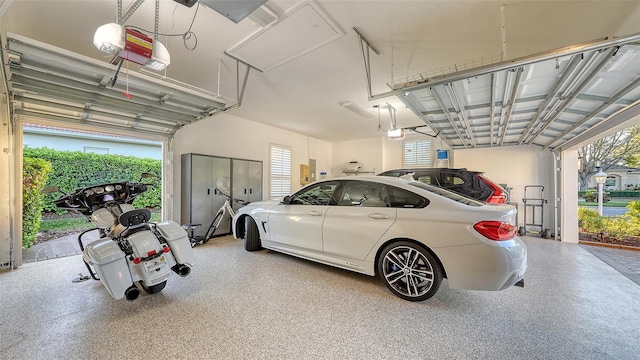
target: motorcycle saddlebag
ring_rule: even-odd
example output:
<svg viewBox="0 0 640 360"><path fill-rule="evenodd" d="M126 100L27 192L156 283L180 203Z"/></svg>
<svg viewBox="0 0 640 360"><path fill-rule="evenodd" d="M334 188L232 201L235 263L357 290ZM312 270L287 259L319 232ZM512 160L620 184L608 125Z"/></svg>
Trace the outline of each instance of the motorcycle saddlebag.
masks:
<svg viewBox="0 0 640 360"><path fill-rule="evenodd" d="M157 228L161 235L167 242L178 264L185 264L193 267L195 264L195 257L189 240L188 235L184 229L174 221L166 221L157 223Z"/></svg>
<svg viewBox="0 0 640 360"><path fill-rule="evenodd" d="M83 255L84 260L88 263L93 266L102 282L112 297L117 300L124 298L125 290L132 286L133 282L125 256L125 254L119 247L117 243L109 238L104 238L88 244L85 248Z"/></svg>

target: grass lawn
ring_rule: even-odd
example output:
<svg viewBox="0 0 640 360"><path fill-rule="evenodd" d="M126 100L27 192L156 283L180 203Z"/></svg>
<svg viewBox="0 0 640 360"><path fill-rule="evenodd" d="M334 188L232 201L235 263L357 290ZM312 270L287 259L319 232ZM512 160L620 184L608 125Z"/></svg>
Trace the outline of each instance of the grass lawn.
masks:
<svg viewBox="0 0 640 360"><path fill-rule="evenodd" d="M608 201L610 202L605 202L603 203L603 207L626 207L629 203L631 201ZM578 204L580 206L592 206L597 207L599 203L595 202L591 202L579 201Z"/></svg>

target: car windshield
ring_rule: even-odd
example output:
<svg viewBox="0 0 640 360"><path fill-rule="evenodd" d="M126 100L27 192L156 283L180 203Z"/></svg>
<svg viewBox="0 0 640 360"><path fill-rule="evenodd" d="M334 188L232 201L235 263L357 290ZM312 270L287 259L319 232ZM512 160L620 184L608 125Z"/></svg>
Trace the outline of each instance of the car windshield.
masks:
<svg viewBox="0 0 640 360"><path fill-rule="evenodd" d="M439 195L458 202L471 206L481 206L485 205L485 204L476 200L448 191L444 189L425 184L421 182L417 181L411 181L409 185L423 189L435 194Z"/></svg>

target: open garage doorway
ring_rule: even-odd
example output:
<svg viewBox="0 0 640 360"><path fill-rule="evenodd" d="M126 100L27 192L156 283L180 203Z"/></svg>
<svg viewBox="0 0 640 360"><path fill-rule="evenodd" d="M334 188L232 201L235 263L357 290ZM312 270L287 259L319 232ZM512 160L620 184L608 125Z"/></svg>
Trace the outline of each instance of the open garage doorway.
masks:
<svg viewBox="0 0 640 360"><path fill-rule="evenodd" d="M132 205L136 208L148 208L151 212L153 221L162 220L162 184L163 142L156 140L151 140L138 137L107 134L34 123L23 123L22 127L23 159L23 241L22 260L26 263L80 254L83 246L78 241L78 236L83 233L83 240L85 244L98 238L99 234L94 225L87 216L77 211L62 210L56 207L55 200L64 194L68 194L78 188L92 188L98 186L128 182L143 182L150 185L144 193L136 197ZM46 188L50 193L38 194L41 190L33 187Z"/></svg>

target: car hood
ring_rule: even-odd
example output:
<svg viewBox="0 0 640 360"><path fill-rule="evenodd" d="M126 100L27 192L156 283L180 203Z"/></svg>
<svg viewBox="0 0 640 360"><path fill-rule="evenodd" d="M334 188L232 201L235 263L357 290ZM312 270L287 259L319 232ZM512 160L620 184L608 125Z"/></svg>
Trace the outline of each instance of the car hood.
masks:
<svg viewBox="0 0 640 360"><path fill-rule="evenodd" d="M249 203L238 210L238 213L250 213L256 210L267 211L271 210L274 206L281 204L281 200L268 200L266 201L261 201Z"/></svg>

